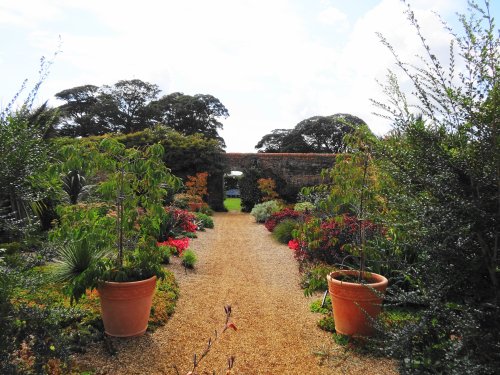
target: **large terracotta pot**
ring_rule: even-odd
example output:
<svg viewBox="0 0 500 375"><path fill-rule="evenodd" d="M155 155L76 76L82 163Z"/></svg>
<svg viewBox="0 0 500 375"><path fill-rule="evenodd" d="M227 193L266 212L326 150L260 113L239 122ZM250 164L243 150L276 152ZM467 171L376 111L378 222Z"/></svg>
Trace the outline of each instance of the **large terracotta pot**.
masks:
<svg viewBox="0 0 500 375"><path fill-rule="evenodd" d="M331 296L336 333L352 336L370 336L373 332L373 327L370 320L375 318L379 315L383 298L388 282L385 277L374 273L365 273L365 278L368 282L364 284L342 281L337 279L343 275L348 275L358 277L360 271L352 270L343 270L330 273L327 277L330 296Z"/></svg>
<svg viewBox="0 0 500 375"><path fill-rule="evenodd" d="M101 305L101 313L106 334L118 337L126 337L142 335L146 331L150 314L151 307L156 285L156 275L146 280L131 282L104 282L98 288Z"/></svg>

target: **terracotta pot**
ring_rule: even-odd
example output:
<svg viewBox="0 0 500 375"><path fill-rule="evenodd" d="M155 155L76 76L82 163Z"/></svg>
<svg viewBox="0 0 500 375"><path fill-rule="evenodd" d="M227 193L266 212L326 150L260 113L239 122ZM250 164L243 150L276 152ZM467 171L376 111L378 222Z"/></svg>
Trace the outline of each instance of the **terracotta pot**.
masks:
<svg viewBox="0 0 500 375"><path fill-rule="evenodd" d="M126 337L142 335L146 331L150 314L151 307L156 285L156 275L146 280L131 282L105 282L98 287L101 304L101 314L103 321L106 334L117 337Z"/></svg>
<svg viewBox="0 0 500 375"><path fill-rule="evenodd" d="M365 273L368 283L363 284L341 281L336 279L342 275L349 275L358 277L360 271L352 270L343 270L333 272L327 276L329 291L331 297L336 333L352 336L370 336L373 332L373 328L371 323L371 319L375 319L380 313L383 296L387 287L388 281L385 277L374 273Z"/></svg>

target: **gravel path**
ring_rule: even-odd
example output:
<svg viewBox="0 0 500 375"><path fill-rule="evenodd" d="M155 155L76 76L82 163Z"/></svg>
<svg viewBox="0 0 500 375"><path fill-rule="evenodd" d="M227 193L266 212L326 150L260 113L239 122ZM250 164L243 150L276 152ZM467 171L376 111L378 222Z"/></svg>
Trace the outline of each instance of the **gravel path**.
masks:
<svg viewBox="0 0 500 375"><path fill-rule="evenodd" d="M193 241L191 248L199 255L196 270L185 272L176 258L169 267L175 274L180 286L181 294L174 316L167 324L154 333L131 339L111 339L118 353L114 358L108 355L100 346L77 359L80 364L95 368L99 374L176 374L173 365L177 365L182 375L191 370L193 353L202 354L209 336L214 338L214 329L220 332L225 320L224 305L232 305L232 320L238 328L237 332L228 330L218 338L198 369L200 375L205 370L211 375L214 369L217 374L224 374L228 356L236 356L233 374L355 374L367 372L374 374L396 374L390 361L363 357L346 351L332 342L330 335L315 326L320 316L309 311L309 305L312 299L305 298L299 286L299 276L297 263L286 246L276 243L263 225L256 224L250 215L236 212L214 214L215 228L199 234L199 238Z"/></svg>

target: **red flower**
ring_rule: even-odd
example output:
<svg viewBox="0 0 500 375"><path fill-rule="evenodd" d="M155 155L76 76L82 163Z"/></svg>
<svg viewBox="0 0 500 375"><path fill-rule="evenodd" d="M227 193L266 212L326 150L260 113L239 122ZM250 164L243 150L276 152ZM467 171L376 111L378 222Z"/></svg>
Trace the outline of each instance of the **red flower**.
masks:
<svg viewBox="0 0 500 375"><path fill-rule="evenodd" d="M288 247L293 250L295 251L299 250L300 246L300 245L297 239L293 239L288 242Z"/></svg>
<svg viewBox="0 0 500 375"><path fill-rule="evenodd" d="M177 239L170 237L166 241L157 243L158 246L169 246L175 248L179 256L183 254L181 253L188 248L189 244L189 238L181 238Z"/></svg>

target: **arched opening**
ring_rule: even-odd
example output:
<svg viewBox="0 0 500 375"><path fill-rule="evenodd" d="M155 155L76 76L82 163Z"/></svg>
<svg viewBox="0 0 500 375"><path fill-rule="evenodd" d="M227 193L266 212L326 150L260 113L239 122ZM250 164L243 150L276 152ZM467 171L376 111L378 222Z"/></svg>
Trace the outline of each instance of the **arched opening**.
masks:
<svg viewBox="0 0 500 375"><path fill-rule="evenodd" d="M240 186L239 182L243 175L243 171L233 170L224 175L224 207L229 211L241 211L241 201Z"/></svg>

